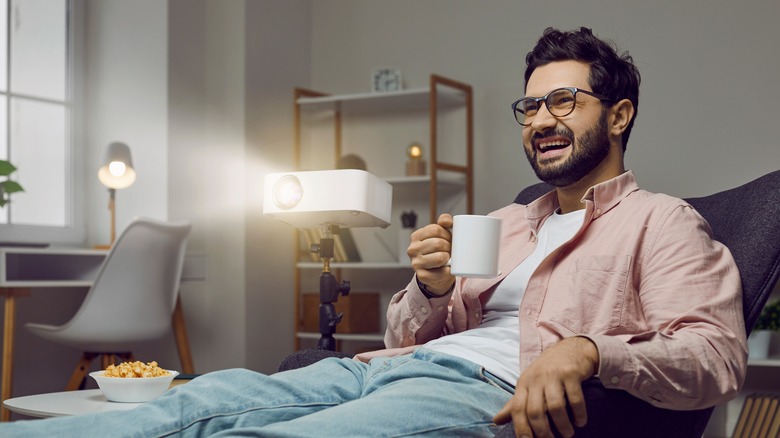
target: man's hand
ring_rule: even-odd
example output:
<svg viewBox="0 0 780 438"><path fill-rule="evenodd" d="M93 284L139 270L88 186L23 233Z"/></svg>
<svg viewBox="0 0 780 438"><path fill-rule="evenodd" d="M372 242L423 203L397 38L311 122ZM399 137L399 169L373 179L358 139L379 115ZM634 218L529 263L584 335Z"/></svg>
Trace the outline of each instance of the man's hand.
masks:
<svg viewBox="0 0 780 438"><path fill-rule="evenodd" d="M527 437L545 438L553 436L547 417L549 413L558 432L565 437L574 436L574 429L567 413L567 402L571 409L575 423L579 428L587 423L587 414L582 389L581 382L596 374L599 362L598 350L593 342L584 337L573 337L564 339L546 350L523 372L517 382L515 394L493 419L496 424L504 424L513 419L515 433L518 438Z"/></svg>
<svg viewBox="0 0 780 438"><path fill-rule="evenodd" d="M427 290L433 294L442 295L447 292L455 281L455 277L451 275L450 269L447 265L450 258L452 236L450 230L453 225L453 217L449 214L440 215L436 224L430 224L413 232L411 236L411 242L407 251L418 280L425 285Z"/></svg>

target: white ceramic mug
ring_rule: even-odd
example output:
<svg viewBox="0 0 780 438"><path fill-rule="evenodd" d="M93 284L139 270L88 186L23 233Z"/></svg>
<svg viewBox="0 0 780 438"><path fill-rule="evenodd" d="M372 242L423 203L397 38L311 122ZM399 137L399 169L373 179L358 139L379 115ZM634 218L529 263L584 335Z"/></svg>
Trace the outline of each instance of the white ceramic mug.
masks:
<svg viewBox="0 0 780 438"><path fill-rule="evenodd" d="M501 219L494 217L479 215L455 215L452 232L452 248L450 264L451 273L456 276L478 278L492 278L499 275L498 267L499 247L501 232Z"/></svg>

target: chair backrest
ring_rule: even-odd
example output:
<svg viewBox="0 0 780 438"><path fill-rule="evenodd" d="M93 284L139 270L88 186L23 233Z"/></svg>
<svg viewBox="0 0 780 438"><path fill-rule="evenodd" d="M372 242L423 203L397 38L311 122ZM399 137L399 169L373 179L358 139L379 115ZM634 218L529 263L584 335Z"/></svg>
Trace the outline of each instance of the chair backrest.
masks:
<svg viewBox="0 0 780 438"><path fill-rule="evenodd" d="M749 334L767 300L771 294L780 277L780 169L735 188L703 197L686 199L708 222L716 239L730 249L740 273L743 290L743 309L747 333ZM539 183L523 189L515 198L515 203L526 204L555 188L545 183Z"/></svg>
<svg viewBox="0 0 780 438"><path fill-rule="evenodd" d="M715 238L729 248L739 269L743 288L743 308L747 333L749 334L780 277L780 171L774 171L739 187L704 197L686 199L710 224Z"/></svg>
<svg viewBox="0 0 780 438"><path fill-rule="evenodd" d="M167 223L144 218L138 218L131 222L115 242L98 272L97 277L80 308L70 321L62 326L61 336L93 344L105 352L125 343L153 339L161 336L171 330L171 318L177 297L186 249L186 240L192 225L183 222Z"/></svg>

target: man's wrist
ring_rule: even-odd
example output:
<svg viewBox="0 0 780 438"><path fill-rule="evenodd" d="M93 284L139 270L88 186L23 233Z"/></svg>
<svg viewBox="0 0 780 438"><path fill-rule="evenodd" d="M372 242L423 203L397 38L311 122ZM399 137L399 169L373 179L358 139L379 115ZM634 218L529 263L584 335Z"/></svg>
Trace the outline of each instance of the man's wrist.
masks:
<svg viewBox="0 0 780 438"><path fill-rule="evenodd" d="M597 346L594 341L587 337L583 336L575 336L581 344L587 358L593 367L591 376L599 375L598 374L600 366L600 355Z"/></svg>
<svg viewBox="0 0 780 438"><path fill-rule="evenodd" d="M416 279L418 287L425 297L429 299L435 298L442 297L452 292L454 288L455 282L450 286L448 290L441 294L434 293L427 288L427 286L418 279Z"/></svg>

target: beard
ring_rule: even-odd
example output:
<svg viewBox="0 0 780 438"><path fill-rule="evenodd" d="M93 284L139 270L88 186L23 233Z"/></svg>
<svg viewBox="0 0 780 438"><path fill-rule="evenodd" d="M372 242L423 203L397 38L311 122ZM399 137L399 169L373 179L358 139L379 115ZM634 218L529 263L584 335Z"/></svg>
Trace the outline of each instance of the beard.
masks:
<svg viewBox="0 0 780 438"><path fill-rule="evenodd" d="M528 159L535 173L540 180L556 187L565 187L573 184L587 175L599 165L609 153L610 147L607 124L607 111L603 111L596 125L587 131L577 143L572 131L567 128L563 128L543 134L537 133L531 139L532 146L537 139L554 136L561 136L568 139L572 148L571 155L558 165L551 163L556 159L538 161L538 151L535 146L531 150L524 148Z"/></svg>

